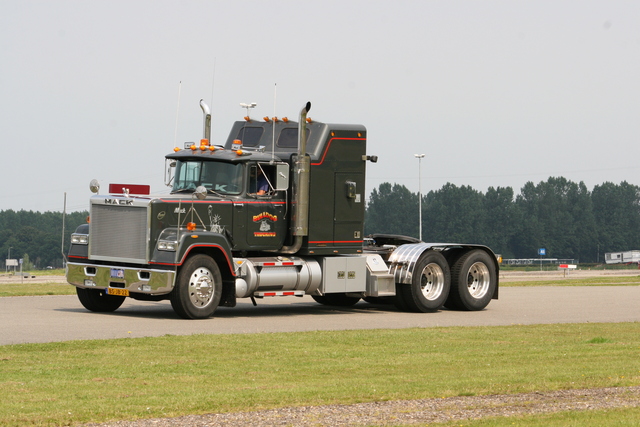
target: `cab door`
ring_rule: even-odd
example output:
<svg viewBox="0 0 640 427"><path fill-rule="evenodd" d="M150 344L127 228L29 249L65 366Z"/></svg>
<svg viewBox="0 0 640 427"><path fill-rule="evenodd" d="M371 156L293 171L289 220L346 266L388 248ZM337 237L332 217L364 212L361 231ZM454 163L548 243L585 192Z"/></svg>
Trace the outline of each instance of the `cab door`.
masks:
<svg viewBox="0 0 640 427"><path fill-rule="evenodd" d="M278 249L283 246L286 235L287 226L287 222L285 217L287 213L286 206L286 193L283 191L276 191L272 188L266 195L258 195L255 193L249 193L244 206L247 212L246 221L246 238L250 249ZM250 166L249 178L250 188L255 188L254 183L258 177L257 168L257 164ZM263 166L263 170L269 181L273 184L275 177L275 169Z"/></svg>

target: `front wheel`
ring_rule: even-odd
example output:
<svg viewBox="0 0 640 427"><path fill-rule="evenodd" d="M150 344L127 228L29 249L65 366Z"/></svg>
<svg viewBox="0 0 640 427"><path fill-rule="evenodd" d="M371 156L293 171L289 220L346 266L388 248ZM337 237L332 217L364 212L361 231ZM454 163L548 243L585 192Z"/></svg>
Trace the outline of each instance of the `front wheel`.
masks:
<svg viewBox="0 0 640 427"><path fill-rule="evenodd" d="M443 305L447 298L449 293L451 279L449 267L447 261L441 253L432 251L427 251L422 254L418 260L412 275L411 284L396 284L397 295L396 296L396 304L402 311L425 312L436 311Z"/></svg>
<svg viewBox="0 0 640 427"><path fill-rule="evenodd" d="M190 257L181 269L178 275L176 285L171 295L171 304L175 312L181 317L187 319L203 319L211 317L219 304L221 298L222 288L222 280L220 270L216 263L211 257L201 254Z"/></svg>
<svg viewBox="0 0 640 427"><path fill-rule="evenodd" d="M97 289L76 288L78 298L82 305L87 309L94 312L112 312L118 309L123 303L126 297L107 294L105 290Z"/></svg>
<svg viewBox="0 0 640 427"><path fill-rule="evenodd" d="M453 264L451 269L452 283L450 294L448 299L444 305L448 308L456 310L476 311L484 309L489 303L493 296L497 285L497 275L495 264L488 253L482 250L477 249L469 252L459 257Z"/></svg>

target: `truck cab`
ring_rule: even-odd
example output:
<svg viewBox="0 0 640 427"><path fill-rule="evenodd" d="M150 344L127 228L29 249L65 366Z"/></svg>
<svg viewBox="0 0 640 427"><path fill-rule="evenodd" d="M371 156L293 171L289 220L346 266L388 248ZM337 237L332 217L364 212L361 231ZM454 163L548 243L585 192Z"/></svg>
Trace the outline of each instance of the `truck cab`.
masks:
<svg viewBox="0 0 640 427"><path fill-rule="evenodd" d="M167 195L151 196L139 186L111 185L108 194L100 194L98 184L91 184L90 223L80 226L72 236L67 265L67 281L76 287L80 302L91 311L115 311L127 297L142 300L169 300L179 316L192 319L209 318L219 305L235 307L237 298L263 298L269 296L312 296L319 304L352 305L364 298L370 301L392 301L398 308L410 311L434 311L443 306L479 311L498 295L498 263L492 251L485 246L453 243L428 243L402 236L375 235L364 238L366 163L378 161L376 156L366 155L367 132L365 126L323 123L306 118L310 103L302 108L298 122L275 118L234 122L225 144L211 144L208 109L201 105L205 114L205 135L198 143L186 143L165 157L165 183L171 188Z"/></svg>

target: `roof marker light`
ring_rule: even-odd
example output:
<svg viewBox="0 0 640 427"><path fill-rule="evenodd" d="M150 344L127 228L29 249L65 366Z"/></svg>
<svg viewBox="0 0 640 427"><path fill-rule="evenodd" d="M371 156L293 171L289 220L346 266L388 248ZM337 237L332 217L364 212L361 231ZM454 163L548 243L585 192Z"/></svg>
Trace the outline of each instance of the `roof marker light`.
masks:
<svg viewBox="0 0 640 427"><path fill-rule="evenodd" d="M270 122L270 118L266 116L262 119L266 122Z"/></svg>
<svg viewBox="0 0 640 427"><path fill-rule="evenodd" d="M174 152L176 152L180 151L180 148L179 147L175 147L174 150Z"/></svg>

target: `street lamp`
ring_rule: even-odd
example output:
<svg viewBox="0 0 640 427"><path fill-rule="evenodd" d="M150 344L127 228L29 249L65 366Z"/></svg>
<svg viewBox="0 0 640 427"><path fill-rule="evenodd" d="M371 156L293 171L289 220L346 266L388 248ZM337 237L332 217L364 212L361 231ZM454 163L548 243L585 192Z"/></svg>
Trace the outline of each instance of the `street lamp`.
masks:
<svg viewBox="0 0 640 427"><path fill-rule="evenodd" d="M419 238L421 242L422 240L422 213L421 202L422 198L421 189L421 161L425 156L425 154L414 154L414 157L418 158L419 164Z"/></svg>

